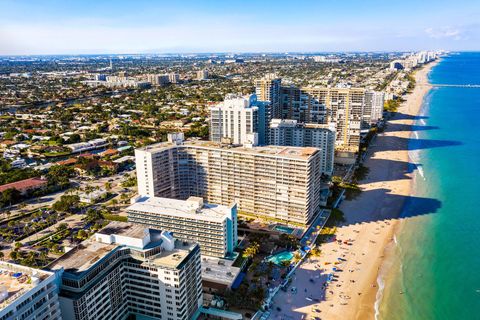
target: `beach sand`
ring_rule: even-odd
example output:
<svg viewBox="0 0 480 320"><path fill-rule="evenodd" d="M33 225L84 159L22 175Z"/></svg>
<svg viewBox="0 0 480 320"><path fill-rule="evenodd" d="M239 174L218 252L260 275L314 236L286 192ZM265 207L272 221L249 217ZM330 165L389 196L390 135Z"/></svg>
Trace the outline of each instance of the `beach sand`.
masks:
<svg viewBox="0 0 480 320"><path fill-rule="evenodd" d="M273 311L272 318L282 318L301 319L303 315L307 315L306 319L320 318L325 320L336 319L375 319L375 303L378 289L377 278L385 256L387 246L392 243L398 222L405 200L410 194L412 183L412 172L409 172L408 141L412 132L410 127L421 108L424 97L430 89L427 74L437 62L432 62L415 73L416 87L399 109L396 115L389 120L385 132L378 135L371 145L368 156L364 164L370 170L365 180L360 182L362 193L356 199L342 202L340 208L345 214L346 222L338 227L336 235L339 240L352 240L350 245L340 244L333 242L322 244L321 249L322 253L319 258L313 258L303 263L296 272L296 276L292 284L298 288L298 293L282 292L274 299L275 305L290 306L291 310ZM333 267L341 268L341 272L334 272L337 276L326 289L321 289L327 273L331 273ZM347 260L334 266L333 262L339 262L338 258Z"/></svg>
<svg viewBox="0 0 480 320"><path fill-rule="evenodd" d="M338 239L353 239L353 245L349 246L348 250L350 258L342 268L344 272L339 277L339 281L343 281L343 285L335 291L333 295L327 296L327 300L320 309L322 319L375 319L374 307L378 290L377 278L382 263L385 259L385 249L392 242L398 223L398 218L402 211L405 199L411 194L412 180L412 173L409 169L408 141L412 132L410 127L415 122L414 117L419 113L425 96L431 88L428 82L428 73L439 61L427 65L415 73L416 85L414 90L400 107L397 114L390 120L384 133L379 134L369 150L369 156L364 165L370 169L368 176L360 185L363 191L357 199L343 202L341 208L345 214L347 222L337 230ZM322 250L326 256L332 256L333 250L337 244L329 243ZM346 305L340 305L345 299L340 298L339 291L351 297ZM354 272L347 271L355 268ZM349 282L354 279L355 283Z"/></svg>

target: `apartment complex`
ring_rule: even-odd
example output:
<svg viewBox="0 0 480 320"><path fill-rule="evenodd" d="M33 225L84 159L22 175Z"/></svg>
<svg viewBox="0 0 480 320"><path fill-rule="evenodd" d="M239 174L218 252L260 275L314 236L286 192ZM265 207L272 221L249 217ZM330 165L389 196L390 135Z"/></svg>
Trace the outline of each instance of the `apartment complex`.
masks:
<svg viewBox="0 0 480 320"><path fill-rule="evenodd" d="M197 244L176 240L168 232L149 229L142 226L119 222L111 222L108 226L52 263L49 268L55 271L61 280L59 299L63 318L72 320L123 319L133 315L137 319L163 319L167 320L190 319L201 305L202 296L200 248Z"/></svg>
<svg viewBox="0 0 480 320"><path fill-rule="evenodd" d="M277 77L273 74L267 74L262 78L255 81L256 92L257 98L261 101L266 101L270 102L270 106L267 111L267 122L274 118L281 118L281 79Z"/></svg>
<svg viewBox="0 0 480 320"><path fill-rule="evenodd" d="M139 197L131 206L126 209L129 222L141 224L152 228L171 231L176 238L184 240L191 240L196 242L201 246L202 255L218 257L222 258L232 256L238 240L237 233L237 208L235 203L228 206L204 203L202 198L195 197L191 197L186 200L181 200L156 197Z"/></svg>
<svg viewBox="0 0 480 320"><path fill-rule="evenodd" d="M267 103L258 101L255 94L243 96L232 94L226 96L224 101L210 108L210 140L216 142L220 142L225 138L229 138L233 144L251 144L255 145L260 144L262 145L266 143L266 131L267 127L266 114L266 109Z"/></svg>
<svg viewBox="0 0 480 320"><path fill-rule="evenodd" d="M270 123L270 137L269 144L274 145L283 146L314 147L320 150L322 161L321 172L327 175L332 175L334 164L335 142L335 137L336 131L334 123L330 123L329 125L310 123L298 123L297 120L291 120L273 119Z"/></svg>
<svg viewBox="0 0 480 320"><path fill-rule="evenodd" d="M58 298L55 273L39 270L1 261L0 266L0 320L22 320L26 319L49 320L58 320L62 319Z"/></svg>
<svg viewBox="0 0 480 320"><path fill-rule="evenodd" d="M329 125L333 123L336 129L336 138L335 147L337 156L351 158L359 151L361 136L361 130L367 128L381 119L383 111L383 93L370 91L359 88L300 87L294 86L282 86L280 79L268 74L266 77L255 81L257 96L262 100L278 101L278 105L272 106L272 116L268 121L277 118L295 120L299 123Z"/></svg>
<svg viewBox="0 0 480 320"><path fill-rule="evenodd" d="M135 150L138 187L139 194L143 195L182 199L186 199L192 196L201 197L210 203L226 205L237 203L239 211L246 214L302 224L308 224L319 211L325 199L321 191L322 159L320 150L316 148L286 147L276 146L248 147L225 145L203 141L190 141L183 143L178 141L156 144Z"/></svg>

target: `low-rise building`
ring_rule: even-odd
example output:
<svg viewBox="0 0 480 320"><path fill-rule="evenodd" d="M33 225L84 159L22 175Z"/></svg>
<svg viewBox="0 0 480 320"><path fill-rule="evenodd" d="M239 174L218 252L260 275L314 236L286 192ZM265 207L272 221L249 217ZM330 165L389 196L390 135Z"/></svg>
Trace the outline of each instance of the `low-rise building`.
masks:
<svg viewBox="0 0 480 320"><path fill-rule="evenodd" d="M42 188L47 186L48 182L49 181L40 177L36 177L32 178L26 179L11 183L5 184L0 186L0 192L2 192L8 189L14 189L18 190L21 194L25 194L32 191Z"/></svg>

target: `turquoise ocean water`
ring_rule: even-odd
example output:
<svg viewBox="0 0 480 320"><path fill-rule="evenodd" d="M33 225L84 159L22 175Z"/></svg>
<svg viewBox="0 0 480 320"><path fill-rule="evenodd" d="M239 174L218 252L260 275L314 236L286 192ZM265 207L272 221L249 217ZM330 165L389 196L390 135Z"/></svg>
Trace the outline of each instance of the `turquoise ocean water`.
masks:
<svg viewBox="0 0 480 320"><path fill-rule="evenodd" d="M409 149L410 158L418 165L414 168L415 184L412 195L406 202L403 213L404 225L395 239L396 245L392 248L393 258L383 276L385 280L383 294L376 317L383 320L452 319L480 319L480 88L448 87L435 87L425 98L421 114L417 119ZM444 58L431 72L429 76L431 84L480 84L480 53L454 53Z"/></svg>

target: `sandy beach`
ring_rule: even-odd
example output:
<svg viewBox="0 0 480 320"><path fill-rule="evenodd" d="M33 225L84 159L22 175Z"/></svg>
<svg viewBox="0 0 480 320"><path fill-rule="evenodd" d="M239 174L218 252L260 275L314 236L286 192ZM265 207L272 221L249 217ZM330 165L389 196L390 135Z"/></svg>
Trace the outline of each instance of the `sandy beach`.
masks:
<svg viewBox="0 0 480 320"><path fill-rule="evenodd" d="M374 319L377 290L377 279L380 268L385 260L385 250L392 241L398 225L398 218L402 210L405 200L410 194L412 183L412 172L409 168L408 143L415 116L419 113L424 97L431 87L428 82L427 74L438 61L427 65L415 73L416 87L399 109L396 115L388 121L387 129L373 141L364 165L370 169L368 176L360 184L362 194L352 201L344 201L340 208L345 214L346 222L337 229L336 240L349 241L349 245L332 241L321 246L321 257L311 259L300 266L291 286L298 288L298 292L280 292L275 299L274 307L290 305L288 310L272 310L273 319L313 319L317 317L325 320L336 319ZM336 276L326 289L322 285L330 272ZM333 272L334 267L341 270Z"/></svg>

